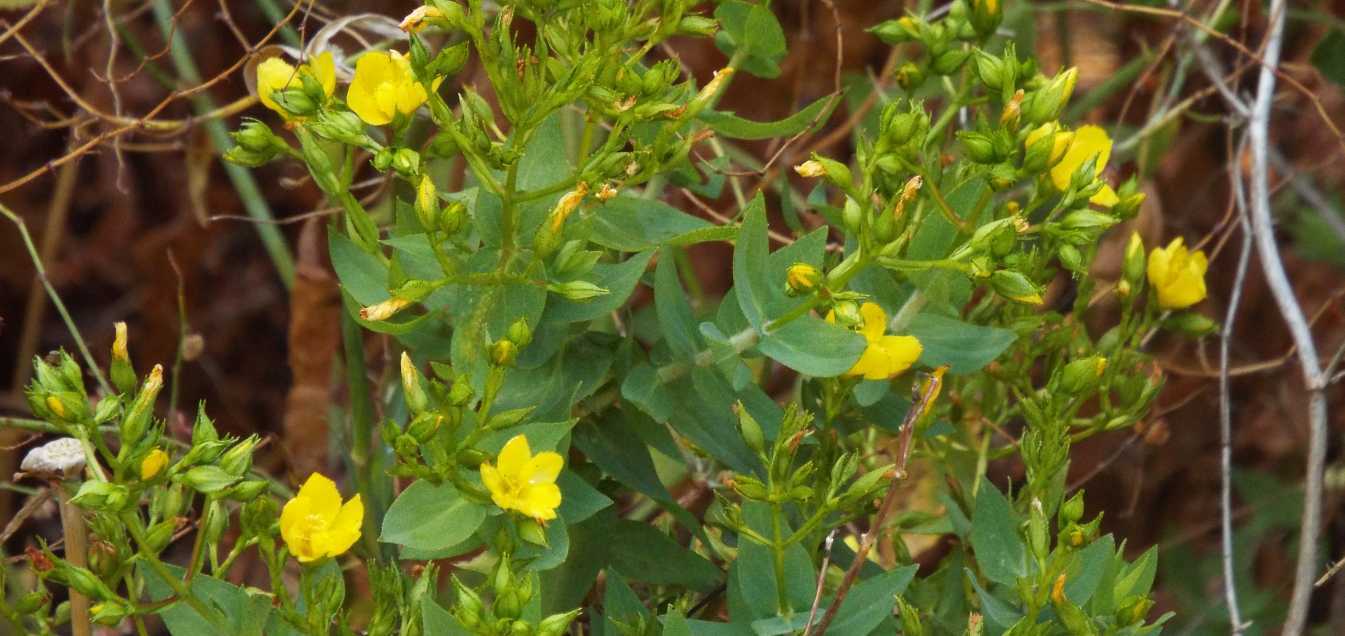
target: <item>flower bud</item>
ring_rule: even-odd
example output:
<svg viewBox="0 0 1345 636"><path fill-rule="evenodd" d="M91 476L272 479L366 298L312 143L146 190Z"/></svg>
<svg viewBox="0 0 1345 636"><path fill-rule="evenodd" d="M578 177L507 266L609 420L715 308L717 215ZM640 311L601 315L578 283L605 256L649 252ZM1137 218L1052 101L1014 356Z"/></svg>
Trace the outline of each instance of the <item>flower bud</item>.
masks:
<svg viewBox="0 0 1345 636"><path fill-rule="evenodd" d="M813 292L817 289L822 279L822 274L817 268L810 264L802 262L796 262L786 270L786 295L797 296Z"/></svg>
<svg viewBox="0 0 1345 636"><path fill-rule="evenodd" d="M531 518L526 518L519 521L517 525L520 538L529 543L539 546L546 547L549 545L545 535L545 531L537 521Z"/></svg>
<svg viewBox="0 0 1345 636"><path fill-rule="evenodd" d="M207 465L193 467L181 476L182 482L192 489L204 494L211 494L218 493L231 486L240 479L237 475L224 470L217 466Z"/></svg>
<svg viewBox="0 0 1345 636"><path fill-rule="evenodd" d="M1022 274L1012 270L997 270L989 278L990 285L995 292L1013 301L1031 305L1039 305L1044 302L1039 288Z"/></svg>
<svg viewBox="0 0 1345 636"><path fill-rule="evenodd" d="M549 283L546 288L551 292L573 301L582 301L608 294L609 290L586 281L569 281L562 283Z"/></svg>
<svg viewBox="0 0 1345 636"><path fill-rule="evenodd" d="M1066 526L1077 522L1081 519L1084 512L1084 491L1080 490L1062 504L1059 510L1059 525Z"/></svg>
<svg viewBox="0 0 1345 636"><path fill-rule="evenodd" d="M1049 522L1045 514L1044 508L1041 500L1035 497L1030 501L1028 527L1028 542L1033 555L1040 561L1045 560L1049 551Z"/></svg>
<svg viewBox="0 0 1345 636"><path fill-rule="evenodd" d="M147 529L145 536L145 546L151 553L158 554L167 548L170 544L177 528L176 520L172 519L166 519L155 524Z"/></svg>
<svg viewBox="0 0 1345 636"><path fill-rule="evenodd" d="M700 37L709 37L714 35L719 26L717 21L711 18L697 15L683 16L678 24L676 34L678 35Z"/></svg>
<svg viewBox="0 0 1345 636"><path fill-rule="evenodd" d="M111 577L116 571L120 564L119 552L114 544L102 539L96 539L89 544L87 557L88 557L88 568L101 578Z"/></svg>
<svg viewBox="0 0 1345 636"><path fill-rule="evenodd" d="M517 344L506 338L495 341L490 348L490 356L493 364L500 367L508 367L513 365L518 355L518 349Z"/></svg>
<svg viewBox="0 0 1345 636"><path fill-rule="evenodd" d="M479 595L460 581L455 575L451 579L456 598L454 609L455 616L469 629L480 624L483 616L484 605Z"/></svg>
<svg viewBox="0 0 1345 636"><path fill-rule="evenodd" d="M1219 332L1219 324L1195 310L1189 310L1172 314L1163 321L1163 327L1175 331L1189 337L1198 338L1217 333Z"/></svg>
<svg viewBox="0 0 1345 636"><path fill-rule="evenodd" d="M376 304L361 308L359 314L361 319L367 321L383 321L392 317L413 303L410 299L393 297Z"/></svg>
<svg viewBox="0 0 1345 636"><path fill-rule="evenodd" d="M990 54L977 47L973 52L974 59L973 68L982 84L994 91L1000 91L1004 83L1004 73L1005 62L999 58Z"/></svg>
<svg viewBox="0 0 1345 636"><path fill-rule="evenodd" d="M249 502L261 496L267 491L269 486L267 482L262 480L245 480L233 486L225 493L225 497L231 500L239 502Z"/></svg>
<svg viewBox="0 0 1345 636"><path fill-rule="evenodd" d="M925 72L922 67L911 61L907 61L898 67L894 73L894 78L898 86L909 93L913 91L924 83L925 77Z"/></svg>
<svg viewBox="0 0 1345 636"><path fill-rule="evenodd" d="M902 636L925 636L925 631L920 616L919 609L906 601L902 596L898 595L896 599L898 613L900 617L902 628Z"/></svg>
<svg viewBox="0 0 1345 636"><path fill-rule="evenodd" d="M1077 68L1072 67L1055 76L1044 86L1031 94L1025 102L1023 112L1028 122L1034 125L1038 125L1058 119L1060 113L1072 94L1078 75Z"/></svg>
<svg viewBox="0 0 1345 636"><path fill-rule="evenodd" d="M43 608L51 602L51 596L44 590L40 590L25 594L15 603L14 608L18 614L25 615L38 613Z"/></svg>
<svg viewBox="0 0 1345 636"><path fill-rule="evenodd" d="M507 338L513 342L521 348L526 346L532 341L532 331L525 318L519 318L508 327L507 334Z"/></svg>
<svg viewBox="0 0 1345 636"><path fill-rule="evenodd" d="M985 164L998 162L998 158L993 143L989 136L981 133L969 131L959 131L956 135L965 151L968 158L973 162Z"/></svg>
<svg viewBox="0 0 1345 636"><path fill-rule="evenodd" d="M1152 600L1146 596L1137 596L1124 600L1116 615L1119 624L1124 626L1142 622L1148 615L1154 604Z"/></svg>
<svg viewBox="0 0 1345 636"><path fill-rule="evenodd" d="M251 435L237 443L225 452L218 461L219 468L234 476L241 476L248 471L252 464L254 450L259 441L259 436Z"/></svg>
<svg viewBox="0 0 1345 636"><path fill-rule="evenodd" d="M418 219L423 227L428 230L436 229L436 222L440 208L437 188L429 175L424 174L417 185L415 203L415 209Z"/></svg>
<svg viewBox="0 0 1345 636"><path fill-rule="evenodd" d="M763 431L760 425L739 401L733 407L737 414L739 425L740 433L748 448L759 454L764 453L765 443Z"/></svg>
<svg viewBox="0 0 1345 636"><path fill-rule="evenodd" d="M117 597L99 578L86 568L75 566L62 559L55 562L55 568L48 574L50 578L69 587L93 600L100 601Z"/></svg>
<svg viewBox="0 0 1345 636"><path fill-rule="evenodd" d="M93 423L100 426L108 423L120 415L121 411L121 395L114 395L100 399L95 408L93 415Z"/></svg>
<svg viewBox="0 0 1345 636"><path fill-rule="evenodd" d="M404 398L410 412L414 415L419 415L429 408L429 398L423 386L423 377L406 351L403 351L400 360L400 372Z"/></svg>
<svg viewBox="0 0 1345 636"><path fill-rule="evenodd" d="M134 370L129 357L127 342L127 327L125 322L116 322L114 326L114 340L112 346L112 352L110 370L111 379L115 387L122 393L130 393L134 388L137 382Z"/></svg>
<svg viewBox="0 0 1345 636"><path fill-rule="evenodd" d="M1133 287L1142 285L1145 279L1147 264L1147 255L1143 241L1138 232L1132 232L1125 250L1123 265L1123 274L1124 280L1129 281Z"/></svg>
<svg viewBox="0 0 1345 636"><path fill-rule="evenodd" d="M163 370L161 365L155 365L142 385L140 390L132 404L129 408L120 428L123 445L133 444L139 440L148 427L152 416L153 405L163 385Z"/></svg>
<svg viewBox="0 0 1345 636"><path fill-rule="evenodd" d="M937 75L951 75L957 72L970 56L969 50L956 48L951 48L934 57L930 67Z"/></svg>
<svg viewBox="0 0 1345 636"><path fill-rule="evenodd" d="M1085 208L1073 211L1065 216L1060 222L1060 226L1066 230L1087 231L1099 231L1107 229L1119 222L1116 218L1109 214Z"/></svg>
<svg viewBox="0 0 1345 636"><path fill-rule="evenodd" d="M852 198L847 196L842 209L842 220L843 226L848 234L854 234L859 232L861 226L863 213L859 204Z"/></svg>
<svg viewBox="0 0 1345 636"><path fill-rule="evenodd" d="M423 5L417 7L400 22L399 27L402 31L409 33L418 33L428 26L440 26L444 16L442 12L436 7Z"/></svg>
<svg viewBox="0 0 1345 636"><path fill-rule="evenodd" d="M1084 272L1083 256L1079 249L1072 245L1068 244L1063 244L1058 248L1057 253L1061 265L1071 272L1080 273Z"/></svg>
<svg viewBox="0 0 1345 636"><path fill-rule="evenodd" d="M408 148L397 148L393 154L390 166L397 174L405 178L410 179L414 178L420 171L420 159L419 155L415 150Z"/></svg>
<svg viewBox="0 0 1345 636"><path fill-rule="evenodd" d="M134 608L118 600L113 600L95 604L90 607L91 614L90 619L95 623L108 626L115 626L133 614Z"/></svg>
<svg viewBox="0 0 1345 636"><path fill-rule="evenodd" d="M801 176L808 178L824 177L829 181L843 190L849 190L852 186L852 176L848 167L842 163L815 153L811 159L795 167L795 171Z"/></svg>
<svg viewBox="0 0 1345 636"><path fill-rule="evenodd" d="M1061 389L1070 394L1077 395L1088 393L1094 390L1107 367L1107 358L1095 355L1089 357L1073 361L1065 365L1061 373Z"/></svg>
<svg viewBox="0 0 1345 636"><path fill-rule="evenodd" d="M160 474L169 462L169 455L161 449L156 447L151 450L140 462L139 473L141 481L150 481Z"/></svg>
<svg viewBox="0 0 1345 636"><path fill-rule="evenodd" d="M577 608L568 612L553 614L547 617L540 622L537 632L537 636L561 636L567 632L568 628L573 621L581 612L583 608Z"/></svg>
<svg viewBox="0 0 1345 636"><path fill-rule="evenodd" d="M993 35L1004 17L1000 0L970 0L970 22L977 34L983 38Z"/></svg>
<svg viewBox="0 0 1345 636"><path fill-rule="evenodd" d="M87 481L82 483L75 496L71 498L70 502L82 508L97 512L118 512L129 500L129 494L125 486L102 481Z"/></svg>
<svg viewBox="0 0 1345 636"><path fill-rule="evenodd" d="M902 18L884 21L868 30L885 43L891 45L920 40L919 23L909 15Z"/></svg>

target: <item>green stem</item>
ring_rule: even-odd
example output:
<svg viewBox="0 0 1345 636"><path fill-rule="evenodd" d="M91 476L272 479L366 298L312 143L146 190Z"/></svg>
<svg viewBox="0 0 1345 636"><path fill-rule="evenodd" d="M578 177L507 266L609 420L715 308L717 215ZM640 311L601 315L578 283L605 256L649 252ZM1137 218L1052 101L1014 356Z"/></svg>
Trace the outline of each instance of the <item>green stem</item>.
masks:
<svg viewBox="0 0 1345 636"><path fill-rule="evenodd" d="M379 553L377 520L382 518L380 500L373 491L373 407L370 401L370 388L367 380L362 331L359 326L347 312L342 312L341 328L347 388L349 392L349 418L350 422L349 457L357 489L366 505L372 507L371 514L365 514L362 539L372 555Z"/></svg>
<svg viewBox="0 0 1345 636"><path fill-rule="evenodd" d="M501 250L500 261L502 266L511 256L515 246L515 236L518 212L515 197L519 162L515 161L508 168L504 189L501 195L502 204L500 229L501 233Z"/></svg>
<svg viewBox="0 0 1345 636"><path fill-rule="evenodd" d="M209 624L220 628L223 624L218 615L200 599L195 596L186 584L171 573L149 548L145 535L145 531L141 522L134 512L126 512L121 515L123 523L139 547L139 552L143 559L172 590L175 595L191 607Z"/></svg>
<svg viewBox="0 0 1345 636"><path fill-rule="evenodd" d="M771 544L773 555L773 564L777 597L778 614L785 617L791 613L785 576L785 565L784 561L785 545L783 541L783 513L780 503L776 501L771 501L773 540Z"/></svg>

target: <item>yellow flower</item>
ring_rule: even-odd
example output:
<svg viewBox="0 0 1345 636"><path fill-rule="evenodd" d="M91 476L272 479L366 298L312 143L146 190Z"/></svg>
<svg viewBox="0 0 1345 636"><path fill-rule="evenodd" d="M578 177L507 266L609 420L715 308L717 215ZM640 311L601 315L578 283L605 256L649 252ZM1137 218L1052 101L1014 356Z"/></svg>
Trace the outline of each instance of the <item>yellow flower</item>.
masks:
<svg viewBox="0 0 1345 636"><path fill-rule="evenodd" d="M282 510L280 521L281 534L290 551L302 564L343 554L359 539L364 515L364 507L358 494L342 505L341 495L333 481L318 473L312 473L294 498L288 501Z"/></svg>
<svg viewBox="0 0 1345 636"><path fill-rule="evenodd" d="M1081 166L1093 157L1097 157L1095 164L1095 174L1101 175L1108 162L1112 146L1112 141L1104 130L1098 126L1088 125L1077 129L1065 155L1051 170L1050 174L1052 181L1056 188L1063 191L1070 185L1071 177ZM1105 182L1102 188L1090 198L1091 202L1104 207L1110 207L1120 201L1114 190Z"/></svg>
<svg viewBox="0 0 1345 636"><path fill-rule="evenodd" d="M1195 304L1204 299L1206 295L1206 288L1204 278L1208 265L1207 256L1200 250L1189 252L1182 238L1178 237L1170 242L1166 248L1155 248L1149 253L1147 272L1148 280L1156 290L1159 305L1165 309L1182 309Z"/></svg>
<svg viewBox="0 0 1345 636"><path fill-rule="evenodd" d="M279 57L269 58L257 66L257 92L261 102L268 108L288 118L290 114L272 99L273 92L303 86L299 74L307 71L320 83L325 94L330 97L335 91L335 65L331 52L327 51L314 57L307 63L302 65L297 69Z"/></svg>
<svg viewBox="0 0 1345 636"><path fill-rule="evenodd" d="M370 125L379 126L388 124L399 114L408 116L428 100L428 94L424 86L417 81L409 60L399 52L371 51L360 56L346 98L347 104L358 117ZM441 80L436 80L435 87Z"/></svg>
<svg viewBox="0 0 1345 636"><path fill-rule="evenodd" d="M143 459L140 465L140 477L142 481L147 481L152 479L160 473L167 465L169 461L169 455L161 449L155 448Z"/></svg>
<svg viewBox="0 0 1345 636"><path fill-rule="evenodd" d="M562 498L560 490L555 482L563 466L563 458L557 453L548 451L532 455L526 436L520 434L515 436L506 443L498 457L498 467L485 462L480 466L482 481L491 494L493 500L501 509L514 510L540 521L554 519Z"/></svg>
<svg viewBox="0 0 1345 636"><path fill-rule="evenodd" d="M863 319L861 333L867 341L867 346L860 358L845 375L860 376L868 380L883 380L892 378L907 370L920 356L923 350L922 346L918 339L912 336L885 335L888 319L883 309L877 303L867 302L860 307L860 314Z"/></svg>

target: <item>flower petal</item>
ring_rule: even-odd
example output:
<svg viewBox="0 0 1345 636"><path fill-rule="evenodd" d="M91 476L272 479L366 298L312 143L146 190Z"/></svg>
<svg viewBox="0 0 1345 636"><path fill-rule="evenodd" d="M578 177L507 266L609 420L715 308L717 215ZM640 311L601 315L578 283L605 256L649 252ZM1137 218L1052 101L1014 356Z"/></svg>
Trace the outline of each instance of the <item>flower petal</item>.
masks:
<svg viewBox="0 0 1345 636"><path fill-rule="evenodd" d="M548 483L529 487L523 494L519 511L528 516L541 520L550 520L556 518L556 508L560 505L562 498L558 485Z"/></svg>
<svg viewBox="0 0 1345 636"><path fill-rule="evenodd" d="M334 482L320 473L312 473L296 495L296 499L303 499L308 501L310 506L310 514L318 515L324 522L330 524L336 517L341 507L341 495Z"/></svg>
<svg viewBox="0 0 1345 636"><path fill-rule="evenodd" d="M861 332L868 341L872 342L882 337L887 327L887 315L881 306L872 302L864 302L859 309L864 322Z"/></svg>
<svg viewBox="0 0 1345 636"><path fill-rule="evenodd" d="M524 481L523 473L527 467L532 455L527 438L522 434L518 434L509 440L500 451L498 458L498 468L504 479L519 482Z"/></svg>
<svg viewBox="0 0 1345 636"><path fill-rule="evenodd" d="M329 51L324 51L313 58L309 63L310 70L321 85L325 94L329 96L334 93L336 80L335 75L335 68L333 54Z"/></svg>
<svg viewBox="0 0 1345 636"><path fill-rule="evenodd" d="M282 536L291 553L302 560L306 557L311 557L310 548L311 544L306 521L312 510L311 499L296 497L287 502L282 510L280 518L280 528Z"/></svg>
<svg viewBox="0 0 1345 636"><path fill-rule="evenodd" d="M355 74L348 89L346 101L349 108L362 120L371 125L380 126L391 122L391 115L379 107L377 96L379 86L389 81L392 77L392 63L387 53L379 52L370 52L360 56L356 64Z"/></svg>
<svg viewBox="0 0 1345 636"><path fill-rule="evenodd" d="M296 75L296 69L279 57L271 57L260 63L256 68L256 88L259 99L266 107L283 115L287 114L271 97L273 92L286 88Z"/></svg>
<svg viewBox="0 0 1345 636"><path fill-rule="evenodd" d="M361 531L364 515L364 508L360 495L356 494L352 499L344 504L332 525L327 532L327 544L324 552L329 556L337 556L349 550L361 535Z"/></svg>
<svg viewBox="0 0 1345 636"><path fill-rule="evenodd" d="M558 453L547 451L538 454L531 459L524 474L528 484L536 485L555 482L563 467L563 458Z"/></svg>

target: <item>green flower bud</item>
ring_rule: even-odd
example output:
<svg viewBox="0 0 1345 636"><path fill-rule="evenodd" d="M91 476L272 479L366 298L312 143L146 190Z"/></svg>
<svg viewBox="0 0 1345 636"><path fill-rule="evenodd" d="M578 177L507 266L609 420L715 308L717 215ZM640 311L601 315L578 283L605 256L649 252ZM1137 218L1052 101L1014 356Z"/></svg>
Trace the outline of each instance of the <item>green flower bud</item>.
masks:
<svg viewBox="0 0 1345 636"><path fill-rule="evenodd" d="M204 494L213 494L221 492L235 483L239 480L239 475L224 470L217 466L209 465L195 466L178 478L190 488Z"/></svg>
<svg viewBox="0 0 1345 636"><path fill-rule="evenodd" d="M1076 210L1066 215L1060 222L1060 226L1066 230L1099 231L1107 229L1119 222L1115 217L1105 213L1086 208L1084 209Z"/></svg>
<svg viewBox="0 0 1345 636"><path fill-rule="evenodd" d="M976 33L982 38L986 38L994 34L1002 20L1003 14L1000 0L970 0L970 22Z"/></svg>
<svg viewBox="0 0 1345 636"><path fill-rule="evenodd" d="M1193 338L1197 338L1219 333L1219 324L1195 310L1187 310L1171 315L1163 321L1163 327Z"/></svg>
<svg viewBox="0 0 1345 636"><path fill-rule="evenodd" d="M925 632L920 616L919 609L904 600L900 594L897 598L897 607L901 622L902 628L902 636L924 636Z"/></svg>
<svg viewBox="0 0 1345 636"><path fill-rule="evenodd" d="M373 167L380 172L385 172L391 168L394 155L394 149L385 147L379 149L374 155L371 160Z"/></svg>
<svg viewBox="0 0 1345 636"><path fill-rule="evenodd" d="M421 443L427 443L441 427L445 417L435 412L423 412L416 416L407 428L407 433Z"/></svg>
<svg viewBox="0 0 1345 636"><path fill-rule="evenodd" d="M958 131L956 135L965 151L968 158L977 163L987 164L997 162L1000 158L997 154L993 143L989 136L981 133L969 131Z"/></svg>
<svg viewBox="0 0 1345 636"><path fill-rule="evenodd" d="M810 264L802 262L795 262L786 271L786 280L785 291L788 296L798 296L811 293L817 289L822 281L822 274L817 268Z"/></svg>
<svg viewBox="0 0 1345 636"><path fill-rule="evenodd" d="M484 462L490 458L487 455L478 449L471 448L467 448L459 451L456 458L459 463L468 468L477 468Z"/></svg>
<svg viewBox="0 0 1345 636"><path fill-rule="evenodd" d="M538 627L537 636L561 636L566 633L571 623L580 615L582 608L576 608L576 609L563 613L552 614L541 621Z"/></svg>
<svg viewBox="0 0 1345 636"><path fill-rule="evenodd" d="M424 378L410 357L409 352L403 351L400 360L400 370L401 382L405 401L412 415L419 415L425 412L429 407L429 398L423 386Z"/></svg>
<svg viewBox="0 0 1345 636"><path fill-rule="evenodd" d="M464 68L470 53L469 43L464 41L441 49L427 69L427 73L434 77L443 77L456 75Z"/></svg>
<svg viewBox="0 0 1345 636"><path fill-rule="evenodd" d="M432 179L428 174L423 174L417 185L414 206L418 219L423 227L428 230L436 230L436 223L440 208L439 198L437 189Z"/></svg>
<svg viewBox="0 0 1345 636"><path fill-rule="evenodd" d="M87 556L89 569L101 578L111 577L117 570L120 564L119 554L117 548L107 541L98 538L89 544Z"/></svg>
<svg viewBox="0 0 1345 636"><path fill-rule="evenodd" d="M225 496L231 500L239 502L246 502L254 500L264 494L268 489L268 482L260 480L245 480L235 485L227 491Z"/></svg>
<svg viewBox="0 0 1345 636"><path fill-rule="evenodd" d="M405 433L398 436L393 443L394 449L399 458L406 462L416 462L420 456L420 444L415 438Z"/></svg>
<svg viewBox="0 0 1345 636"><path fill-rule="evenodd" d="M862 210L859 204L852 198L847 196L842 211L842 220L844 228L848 234L853 234L858 233L861 226L862 218Z"/></svg>
<svg viewBox="0 0 1345 636"><path fill-rule="evenodd" d="M1006 163L1000 163L992 166L987 179L991 188L997 191L1002 191L1012 187L1018 182L1018 176L1013 166Z"/></svg>
<svg viewBox="0 0 1345 636"><path fill-rule="evenodd" d="M795 171L801 176L808 178L824 177L829 181L843 190L850 190L853 184L851 171L845 164L814 153L811 159L794 167Z"/></svg>
<svg viewBox="0 0 1345 636"><path fill-rule="evenodd" d="M257 435L252 435L240 441L223 453L218 462L219 468L232 475L241 477L252 466L253 453L260 439Z"/></svg>
<svg viewBox="0 0 1345 636"><path fill-rule="evenodd" d="M415 150L408 148L397 148L393 154L391 164L391 168L399 175L408 179L412 179L420 172L420 159L419 155Z"/></svg>
<svg viewBox="0 0 1345 636"><path fill-rule="evenodd" d="M1062 504L1059 510L1059 524L1064 527L1077 522L1082 518L1084 511L1084 490L1079 490L1072 496Z"/></svg>
<svg viewBox="0 0 1345 636"><path fill-rule="evenodd" d="M1127 244L1125 251L1123 265L1123 278L1130 283L1134 288L1144 284L1147 266L1147 257L1143 241L1138 232L1132 232Z"/></svg>
<svg viewBox="0 0 1345 636"><path fill-rule="evenodd" d="M1046 516L1043 505L1040 500L1034 497L1029 505L1028 536L1029 546L1034 556L1040 561L1045 560L1049 551L1049 521Z"/></svg>
<svg viewBox="0 0 1345 636"><path fill-rule="evenodd" d="M1023 113L1027 121L1033 125L1039 125L1058 119L1061 112L1071 97L1078 75L1077 68L1071 67L1055 76L1043 87L1029 94L1024 103Z"/></svg>
<svg viewBox="0 0 1345 636"><path fill-rule="evenodd" d="M329 109L322 112L308 127L316 136L349 145L373 150L380 147L366 132L365 124L352 111Z"/></svg>
<svg viewBox="0 0 1345 636"><path fill-rule="evenodd" d="M926 74L924 69L919 65L914 62L908 61L898 67L894 72L894 79L898 85L905 91L909 93L920 87L924 83Z"/></svg>
<svg viewBox="0 0 1345 636"><path fill-rule="evenodd" d="M864 501L873 495L875 490L884 484L884 481L891 478L894 469L894 465L886 465L867 472L855 480L846 490L844 497L847 501Z"/></svg>
<svg viewBox="0 0 1345 636"><path fill-rule="evenodd" d="M88 510L99 512L118 512L130 499L129 492L125 486L102 481L87 481L82 483L75 496L71 498L70 502L75 505Z"/></svg>
<svg viewBox="0 0 1345 636"><path fill-rule="evenodd" d="M956 49L950 49L934 57L931 68L937 75L951 75L957 72L970 56L969 50Z"/></svg>
<svg viewBox="0 0 1345 636"><path fill-rule="evenodd" d="M198 407L198 412L193 424L192 435L192 446L198 446L204 443L213 442L219 439L218 434L212 421L206 414L203 401Z"/></svg>
<svg viewBox="0 0 1345 636"><path fill-rule="evenodd" d="M532 341L532 331L526 319L520 317L508 327L507 334L507 338L521 348L526 346Z"/></svg>
<svg viewBox="0 0 1345 636"><path fill-rule="evenodd" d="M16 601L14 608L16 612L21 615L34 614L50 603L52 597L47 592L42 590L26 593Z"/></svg>
<svg viewBox="0 0 1345 636"><path fill-rule="evenodd" d="M442 208L436 218L436 224L434 228L450 236L457 234L465 225L468 217L466 206L461 202L455 201Z"/></svg>
<svg viewBox="0 0 1345 636"><path fill-rule="evenodd" d="M278 506L272 498L264 496L259 496L243 504L239 514L240 522L244 535L252 537L264 535L268 535L278 518Z"/></svg>
<svg viewBox="0 0 1345 636"><path fill-rule="evenodd" d="M759 454L764 453L765 445L764 435L761 426L739 401L733 407L737 415L741 435L744 441L750 449Z"/></svg>
<svg viewBox="0 0 1345 636"><path fill-rule="evenodd" d="M1063 391L1073 395L1079 395L1091 392L1097 387L1100 379L1106 370L1108 362L1105 357L1095 355L1073 361L1065 365L1061 373L1061 381L1060 386Z"/></svg>
<svg viewBox="0 0 1345 636"><path fill-rule="evenodd" d="M695 15L691 15L682 17L678 24L676 34L686 36L707 37L714 36L719 26L716 20L707 17Z"/></svg>
<svg viewBox="0 0 1345 636"><path fill-rule="evenodd" d="M1005 64L1003 60L990 54L977 47L973 52L973 68L981 82L989 88L996 91L1001 90L1004 83L1004 70Z"/></svg>
<svg viewBox="0 0 1345 636"><path fill-rule="evenodd" d="M1117 622L1121 625L1130 625L1141 622L1147 617L1155 602L1145 596L1134 596L1123 601L1120 608L1116 613Z"/></svg>
<svg viewBox="0 0 1345 636"><path fill-rule="evenodd" d="M995 292L1008 299L1013 301L1031 305L1039 305L1043 303L1040 289L1022 274L1011 270L997 270L990 276L989 281L991 287Z"/></svg>
<svg viewBox="0 0 1345 636"><path fill-rule="evenodd" d="M158 554L167 548L171 542L176 530L176 521L172 519L168 519L157 523L147 529L145 536L145 542L146 548L154 554Z"/></svg>
<svg viewBox="0 0 1345 636"><path fill-rule="evenodd" d="M540 546L545 547L549 545L546 538L545 531L542 527L536 520L530 518L526 518L519 521L517 526L520 538L529 543Z"/></svg>
<svg viewBox="0 0 1345 636"><path fill-rule="evenodd" d="M562 283L549 283L546 288L551 292L573 301L582 301L608 294L608 290L586 281L569 281Z"/></svg>
<svg viewBox="0 0 1345 636"><path fill-rule="evenodd" d="M1077 248L1069 244L1063 244L1058 249L1057 254L1062 266L1068 270L1075 273L1082 274L1085 270L1083 262L1083 256Z"/></svg>
<svg viewBox="0 0 1345 636"><path fill-rule="evenodd" d="M884 21L868 30L885 43L891 45L921 40L920 23L908 15L902 18Z"/></svg>
<svg viewBox="0 0 1345 636"><path fill-rule="evenodd" d="M271 99L292 117L308 117L315 114L320 107L320 103L311 96L302 88L290 88L285 90L274 91L271 95Z"/></svg>
<svg viewBox="0 0 1345 636"><path fill-rule="evenodd" d="M64 560L56 560L54 569L47 575L53 580L63 584L95 601L100 601L115 598L115 594L99 578L86 568L75 566Z"/></svg>

